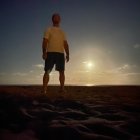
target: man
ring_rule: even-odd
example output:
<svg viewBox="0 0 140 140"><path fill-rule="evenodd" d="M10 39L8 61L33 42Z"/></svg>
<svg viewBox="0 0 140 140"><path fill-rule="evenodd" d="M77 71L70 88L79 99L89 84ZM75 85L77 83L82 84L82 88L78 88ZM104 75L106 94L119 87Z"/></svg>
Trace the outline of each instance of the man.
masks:
<svg viewBox="0 0 140 140"><path fill-rule="evenodd" d="M66 62L70 61L69 60L69 47L64 33L60 28L60 21L61 19L59 14L56 13L52 15L52 20L53 26L49 28L48 29L44 34L42 46L42 50L43 54L42 56L45 61L45 69L44 67L45 72L43 78L43 93L45 93L47 92L47 88L49 80L49 75L52 70L55 64L55 70L59 71L59 75L60 87L61 92L65 92L64 88L65 78L65 72L64 74L65 66L65 59L66 57Z"/></svg>

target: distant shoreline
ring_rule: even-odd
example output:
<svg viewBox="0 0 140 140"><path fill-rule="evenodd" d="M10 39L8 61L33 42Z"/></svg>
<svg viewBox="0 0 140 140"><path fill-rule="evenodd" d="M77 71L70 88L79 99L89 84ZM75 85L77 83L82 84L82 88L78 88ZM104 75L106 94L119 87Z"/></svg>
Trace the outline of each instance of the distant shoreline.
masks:
<svg viewBox="0 0 140 140"><path fill-rule="evenodd" d="M92 85L84 84L66 84L65 87L70 87L68 86L73 87L140 87L140 85L96 85L90 84ZM42 84L0 84L0 87L5 86L42 86ZM51 84L47 86L53 87L56 86L56 87L60 85L58 84Z"/></svg>

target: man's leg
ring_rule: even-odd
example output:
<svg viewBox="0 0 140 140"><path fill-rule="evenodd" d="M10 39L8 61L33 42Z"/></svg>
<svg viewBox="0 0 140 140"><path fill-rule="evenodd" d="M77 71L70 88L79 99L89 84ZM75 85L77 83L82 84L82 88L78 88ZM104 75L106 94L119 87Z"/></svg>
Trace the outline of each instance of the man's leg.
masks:
<svg viewBox="0 0 140 140"><path fill-rule="evenodd" d="M49 73L47 72L45 72L43 78L43 93L46 93L47 92L47 88L49 80Z"/></svg>
<svg viewBox="0 0 140 140"><path fill-rule="evenodd" d="M65 79L65 75L64 71L59 71L59 78L61 90L64 91L64 87Z"/></svg>

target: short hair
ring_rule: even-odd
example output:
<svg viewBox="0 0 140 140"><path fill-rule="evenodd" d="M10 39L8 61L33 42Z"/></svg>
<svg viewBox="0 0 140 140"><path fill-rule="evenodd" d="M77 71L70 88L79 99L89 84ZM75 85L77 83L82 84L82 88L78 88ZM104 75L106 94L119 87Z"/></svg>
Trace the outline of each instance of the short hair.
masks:
<svg viewBox="0 0 140 140"><path fill-rule="evenodd" d="M59 13L54 13L52 16L52 22L55 16L59 16L60 17Z"/></svg>

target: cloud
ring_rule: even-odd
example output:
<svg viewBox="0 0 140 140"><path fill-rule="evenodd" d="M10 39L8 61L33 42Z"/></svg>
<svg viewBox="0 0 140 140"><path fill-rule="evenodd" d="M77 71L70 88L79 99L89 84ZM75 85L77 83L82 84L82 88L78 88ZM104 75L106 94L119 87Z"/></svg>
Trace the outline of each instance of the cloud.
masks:
<svg viewBox="0 0 140 140"><path fill-rule="evenodd" d="M140 48L140 44L135 44L133 47L136 49Z"/></svg>
<svg viewBox="0 0 140 140"><path fill-rule="evenodd" d="M27 76L27 73L16 72L18 73L14 73L11 75L18 76Z"/></svg>
<svg viewBox="0 0 140 140"><path fill-rule="evenodd" d="M124 65L116 69L121 70L126 70L130 69L131 66L128 64L124 64Z"/></svg>
<svg viewBox="0 0 140 140"><path fill-rule="evenodd" d="M35 67L41 69L39 68L44 68L44 65L42 64L35 64L37 65L32 65Z"/></svg>
<svg viewBox="0 0 140 140"><path fill-rule="evenodd" d="M110 73L121 73L130 69L132 67L128 64L125 64L121 66L114 69L107 71Z"/></svg>
<svg viewBox="0 0 140 140"><path fill-rule="evenodd" d="M131 72L133 73L128 73L122 75L131 76L140 76L140 73L139 73Z"/></svg>

